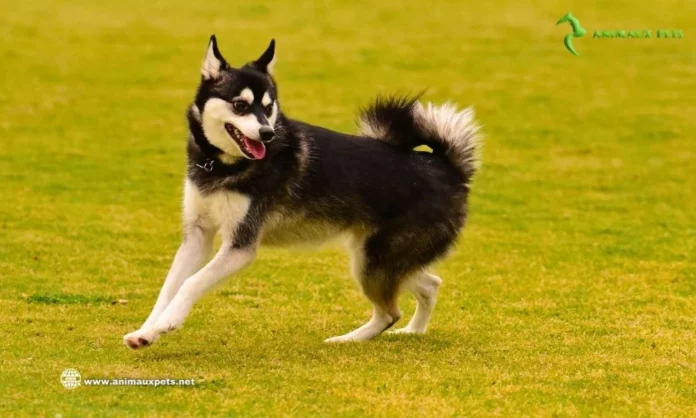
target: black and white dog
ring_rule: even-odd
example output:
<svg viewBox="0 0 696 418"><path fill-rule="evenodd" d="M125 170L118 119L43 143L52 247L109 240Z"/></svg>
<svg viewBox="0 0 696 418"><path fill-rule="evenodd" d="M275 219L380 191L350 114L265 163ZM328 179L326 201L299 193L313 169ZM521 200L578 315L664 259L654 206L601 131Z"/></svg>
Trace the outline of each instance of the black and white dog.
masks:
<svg viewBox="0 0 696 418"><path fill-rule="evenodd" d="M184 237L153 310L140 329L124 336L124 344L135 349L153 344L161 335L181 327L196 301L219 282L252 263L259 245L286 245L321 242L334 237L344 238L352 258L352 272L374 308L372 318L364 325L344 335L331 338L327 342L370 340L392 326L401 316L396 300L400 290L409 290L417 300L416 313L406 327L395 332L425 333L442 279L428 272L430 265L447 254L465 223L470 180L477 169L479 138L471 109L459 111L452 105L422 105L417 98L395 97L377 100L361 114L359 136L343 134L289 119L281 112L273 72L275 57L274 40L260 58L239 68L232 68L219 52L215 36L211 37L202 67L202 76L194 101L187 114L190 133L188 141L188 168L184 191L183 228ZM209 259L216 231L221 233L223 244L212 259L202 266ZM413 151L419 145L427 145L433 153Z"/></svg>

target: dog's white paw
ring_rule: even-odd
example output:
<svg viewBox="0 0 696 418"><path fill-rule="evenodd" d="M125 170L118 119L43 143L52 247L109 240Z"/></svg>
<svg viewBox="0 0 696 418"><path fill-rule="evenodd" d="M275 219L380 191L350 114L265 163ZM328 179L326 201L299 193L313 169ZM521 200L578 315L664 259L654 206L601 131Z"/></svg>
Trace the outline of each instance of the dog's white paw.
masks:
<svg viewBox="0 0 696 418"><path fill-rule="evenodd" d="M348 334L345 335L337 336L326 339L324 342L329 343L342 343L355 341L355 340L351 338Z"/></svg>
<svg viewBox="0 0 696 418"><path fill-rule="evenodd" d="M407 327L405 327L390 331L387 331L388 334L424 334L426 330L422 330L411 328Z"/></svg>
<svg viewBox="0 0 696 418"><path fill-rule="evenodd" d="M159 337L159 333L154 330L143 330L141 329L127 334L123 337L123 341L125 345L134 350L146 347L153 344Z"/></svg>

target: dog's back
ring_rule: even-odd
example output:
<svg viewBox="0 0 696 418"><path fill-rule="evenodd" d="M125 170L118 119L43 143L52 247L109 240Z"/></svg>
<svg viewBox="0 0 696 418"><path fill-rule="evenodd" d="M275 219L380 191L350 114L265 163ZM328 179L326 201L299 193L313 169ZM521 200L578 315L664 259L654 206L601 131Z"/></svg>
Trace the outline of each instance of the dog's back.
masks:
<svg viewBox="0 0 696 418"><path fill-rule="evenodd" d="M370 138L342 134L306 124L301 124L310 150L310 162L296 202L308 210L321 212L339 222L342 217L353 218L357 221L375 224L397 217L409 208L426 201L432 205L443 204L456 204L455 200L461 201L466 191L461 175L442 155L401 149L390 144ZM321 206L321 201L330 204Z"/></svg>

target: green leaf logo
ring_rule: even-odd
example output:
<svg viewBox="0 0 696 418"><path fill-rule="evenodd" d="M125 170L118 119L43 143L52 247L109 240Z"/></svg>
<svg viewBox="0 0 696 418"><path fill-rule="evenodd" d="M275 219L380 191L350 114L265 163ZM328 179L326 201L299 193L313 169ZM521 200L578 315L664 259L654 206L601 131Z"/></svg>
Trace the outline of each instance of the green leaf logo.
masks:
<svg viewBox="0 0 696 418"><path fill-rule="evenodd" d="M572 33L568 34L564 37L564 44L569 51L574 55L579 56L579 55L575 50L572 44L572 38L576 37L581 37L585 35L587 31L581 25L578 19L573 16L570 12L567 13L557 21L557 25L562 23L569 22L573 31Z"/></svg>

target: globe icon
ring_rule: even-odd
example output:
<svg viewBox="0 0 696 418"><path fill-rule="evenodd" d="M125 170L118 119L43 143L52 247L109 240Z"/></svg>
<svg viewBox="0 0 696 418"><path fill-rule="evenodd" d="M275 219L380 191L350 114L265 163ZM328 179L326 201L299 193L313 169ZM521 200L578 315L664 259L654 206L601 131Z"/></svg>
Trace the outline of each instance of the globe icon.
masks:
<svg viewBox="0 0 696 418"><path fill-rule="evenodd" d="M81 382L81 375L77 370L69 368L64 370L61 375L60 379L63 386L68 389L74 389L80 386Z"/></svg>

